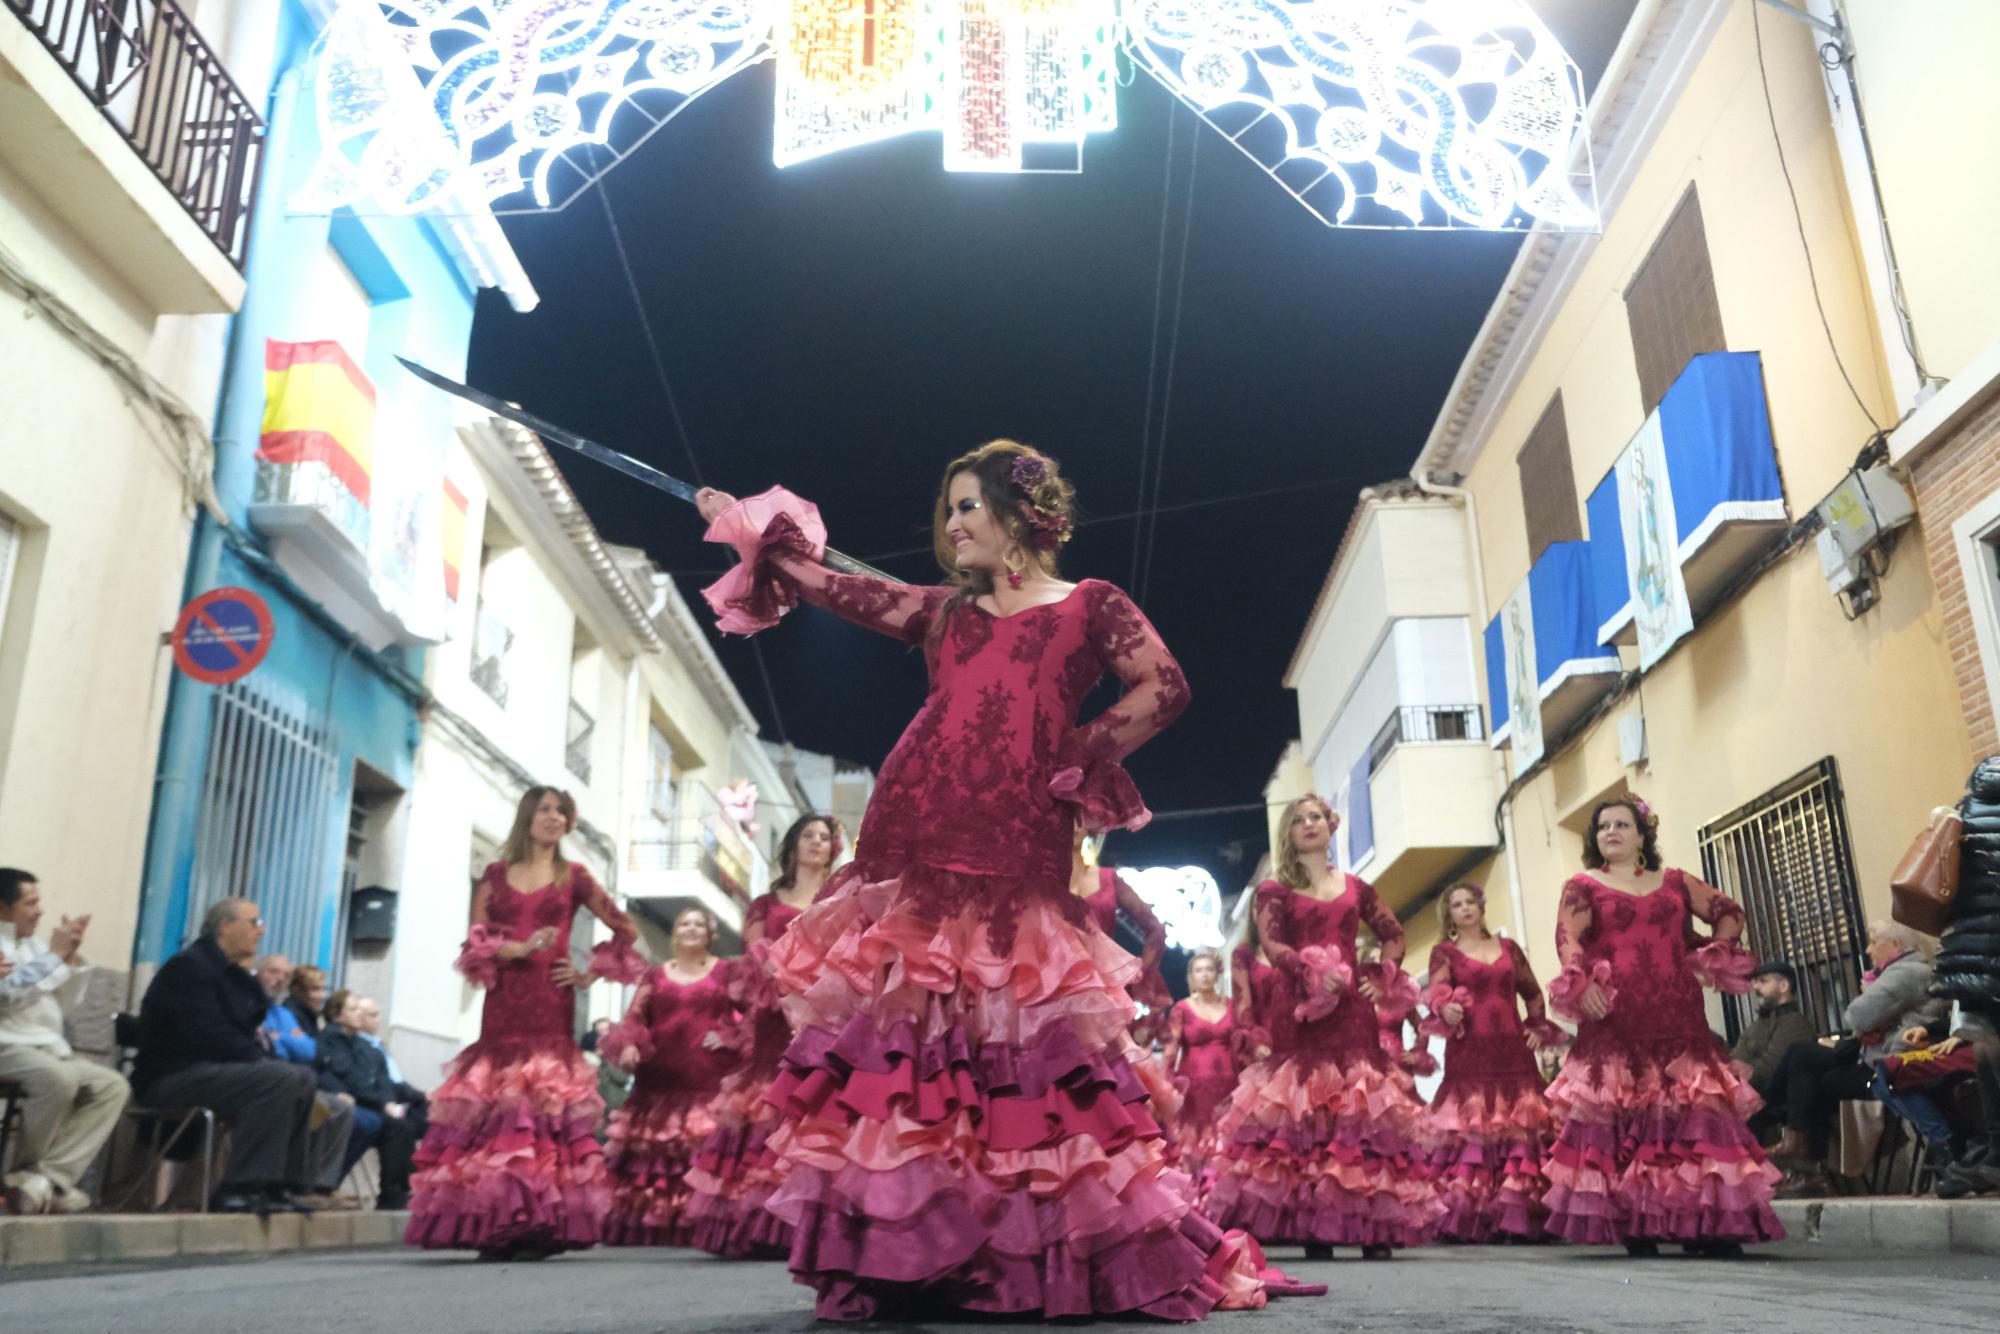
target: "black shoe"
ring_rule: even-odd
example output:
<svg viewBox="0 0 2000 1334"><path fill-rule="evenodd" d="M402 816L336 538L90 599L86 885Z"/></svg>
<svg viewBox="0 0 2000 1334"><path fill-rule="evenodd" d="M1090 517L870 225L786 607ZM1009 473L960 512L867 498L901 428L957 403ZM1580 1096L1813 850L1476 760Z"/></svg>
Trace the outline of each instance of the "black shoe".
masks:
<svg viewBox="0 0 2000 1334"><path fill-rule="evenodd" d="M268 1198L263 1193L225 1188L212 1193L209 1200L209 1212L229 1214L267 1214L272 1211Z"/></svg>
<svg viewBox="0 0 2000 1334"><path fill-rule="evenodd" d="M272 1188L266 1192L269 1202L268 1211L275 1213L290 1212L300 1214L310 1214L318 1212L318 1206L287 1188Z"/></svg>
<svg viewBox="0 0 2000 1334"><path fill-rule="evenodd" d="M410 1205L410 1196L405 1193L400 1195L392 1196L386 1195L378 1196L375 1208L379 1211L403 1211L408 1209Z"/></svg>
<svg viewBox="0 0 2000 1334"><path fill-rule="evenodd" d="M1682 1249L1683 1253L1694 1257L1717 1259L1735 1259L1743 1257L1744 1251L1740 1243L1721 1241L1704 1241L1683 1244Z"/></svg>
<svg viewBox="0 0 2000 1334"><path fill-rule="evenodd" d="M1646 1240L1629 1240L1623 1244L1629 1258L1652 1258L1659 1256L1659 1246L1656 1241Z"/></svg>
<svg viewBox="0 0 2000 1334"><path fill-rule="evenodd" d="M1361 1259L1368 1261L1385 1261L1393 1258L1393 1248L1386 1244L1373 1244L1363 1246L1361 1253Z"/></svg>
<svg viewBox="0 0 2000 1334"><path fill-rule="evenodd" d="M1304 1258L1309 1261L1322 1260L1331 1260L1333 1256L1333 1248L1330 1244L1318 1243L1306 1243L1304 1247Z"/></svg>

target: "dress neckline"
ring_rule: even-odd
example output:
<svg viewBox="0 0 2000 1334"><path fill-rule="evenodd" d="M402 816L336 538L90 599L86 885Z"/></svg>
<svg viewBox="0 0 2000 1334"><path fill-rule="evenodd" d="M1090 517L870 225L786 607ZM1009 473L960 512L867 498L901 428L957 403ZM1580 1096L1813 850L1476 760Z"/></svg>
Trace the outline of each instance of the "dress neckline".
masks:
<svg viewBox="0 0 2000 1334"><path fill-rule="evenodd" d="M1649 898L1667 888L1677 873L1676 868L1669 867L1662 870L1662 879L1659 885L1644 891L1629 890L1609 883L1589 871L1580 872L1579 875L1607 891L1638 899Z"/></svg>
<svg viewBox="0 0 2000 1334"><path fill-rule="evenodd" d="M1223 999L1221 1014L1212 1020L1203 1015L1195 1005L1191 996L1183 999L1182 1003L1186 1005L1190 1014L1196 1019L1205 1024L1218 1025L1228 1020L1231 1014L1229 1003Z"/></svg>
<svg viewBox="0 0 2000 1334"><path fill-rule="evenodd" d="M1336 873L1339 877L1339 889L1332 897L1320 898L1311 892L1310 888L1300 889L1287 885L1286 889L1292 894L1312 903L1324 905L1330 905L1347 896L1352 890L1352 878L1345 873Z"/></svg>
<svg viewBox="0 0 2000 1334"><path fill-rule="evenodd" d="M566 883L574 874L574 863L566 865L562 873L532 890L522 890L513 884L509 875L510 867L503 868L502 878L503 884L514 893L523 898L536 898L560 884Z"/></svg>
<svg viewBox="0 0 2000 1334"><path fill-rule="evenodd" d="M709 965L701 976L690 981L684 981L676 976L667 963L663 962L660 966L661 975L669 982L678 987L693 987L707 981L714 975L721 962L720 956L711 956Z"/></svg>
<svg viewBox="0 0 2000 1334"><path fill-rule="evenodd" d="M1455 941L1448 942L1456 953L1468 963L1485 967L1496 967L1510 963L1509 955L1504 938L1494 937L1500 944L1499 954L1493 959L1485 960L1471 954Z"/></svg>
<svg viewBox="0 0 2000 1334"><path fill-rule="evenodd" d="M1039 611L1062 606L1071 601L1082 589L1086 581L1078 581L1062 598L1049 602L1036 604L1004 615L981 606L977 599L971 600L969 604L973 609L995 621L1008 621Z"/></svg>

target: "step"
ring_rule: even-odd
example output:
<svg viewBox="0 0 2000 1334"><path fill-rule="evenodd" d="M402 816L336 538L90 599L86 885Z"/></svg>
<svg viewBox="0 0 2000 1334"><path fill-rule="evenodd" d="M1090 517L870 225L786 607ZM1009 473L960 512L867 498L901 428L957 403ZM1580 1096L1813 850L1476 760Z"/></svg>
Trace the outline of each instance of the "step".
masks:
<svg viewBox="0 0 2000 1334"><path fill-rule="evenodd" d="M2000 1199L1970 1199L1955 1201L1902 1197L1863 1197L1819 1200L1779 1201L1773 1206L1793 1241L1815 1241L1842 1247L2000 1255Z"/></svg>
<svg viewBox="0 0 2000 1334"><path fill-rule="evenodd" d="M320 1249L342 1249L399 1246L410 1215L403 1211L326 1211L309 1215L279 1214L266 1217L238 1214L88 1214L72 1216L0 1217L0 1264L6 1267L124 1262L202 1256L229 1256Z"/></svg>

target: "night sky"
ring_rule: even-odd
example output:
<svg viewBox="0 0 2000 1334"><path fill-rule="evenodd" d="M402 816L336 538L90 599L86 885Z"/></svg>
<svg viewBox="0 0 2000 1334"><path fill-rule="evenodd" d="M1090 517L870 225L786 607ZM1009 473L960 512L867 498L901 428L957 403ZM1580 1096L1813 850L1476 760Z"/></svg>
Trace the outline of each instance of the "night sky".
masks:
<svg viewBox="0 0 2000 1334"><path fill-rule="evenodd" d="M603 182L694 458L676 428L597 192L559 213L506 218L506 229L543 300L520 316L495 291L482 292L469 361L472 383L674 473L745 494L779 482L821 505L835 545L907 580L936 581L928 518L944 463L990 437L1020 438L1056 456L1077 487L1086 522L1064 552L1065 578L1104 577L1132 591L1188 671L1196 701L1181 721L1128 765L1156 813L1253 802L1298 723L1294 696L1280 682L1361 486L1406 473L1519 245L1517 236L1329 230L1144 74L1120 91L1117 131L1089 139L1081 176L988 176L945 173L937 134L911 136L780 170L771 164L772 70L766 63L702 97ZM923 698L923 663L903 647L806 607L760 638L770 691L745 640L718 641L718 651L768 735L876 767ZM578 459L557 458L607 540L646 548L708 620L697 590L724 567L691 509ZM1202 864L1233 893L1263 848L1262 817L1163 818L1107 849L1116 864ZM1594 88L1632 8L1632 0L1535 0ZM1149 562L1139 522L1142 452L1165 424Z"/></svg>

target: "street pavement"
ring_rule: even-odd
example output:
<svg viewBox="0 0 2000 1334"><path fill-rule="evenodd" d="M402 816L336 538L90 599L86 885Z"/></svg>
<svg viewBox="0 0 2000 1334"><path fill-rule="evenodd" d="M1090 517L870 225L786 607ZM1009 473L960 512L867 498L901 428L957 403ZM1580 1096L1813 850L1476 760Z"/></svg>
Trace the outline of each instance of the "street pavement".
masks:
<svg viewBox="0 0 2000 1334"><path fill-rule="evenodd" d="M215 1263L14 1271L0 1280L0 1331L10 1334L80 1331L125 1334L367 1334L570 1334L657 1331L812 1331L809 1295L776 1263L731 1264L683 1251L597 1251L534 1264L480 1264L468 1256L380 1250L297 1254ZM1218 1314L1208 1327L1222 1334L1395 1330L1431 1334L1533 1334L1574 1331L1742 1334L1881 1334L1882 1330L2000 1331L2000 1258L1946 1253L1844 1251L1800 1241L1739 1261L1704 1261L1672 1254L1645 1262L1593 1248L1430 1249L1380 1264L1347 1259L1305 1264L1294 1250L1271 1257L1300 1278L1332 1284L1328 1297L1278 1300L1263 1312ZM855 1326L861 1330L961 1329L990 1323L1029 1327L1041 1322L950 1321ZM1092 1330L1160 1330L1161 1324L1092 1324Z"/></svg>

